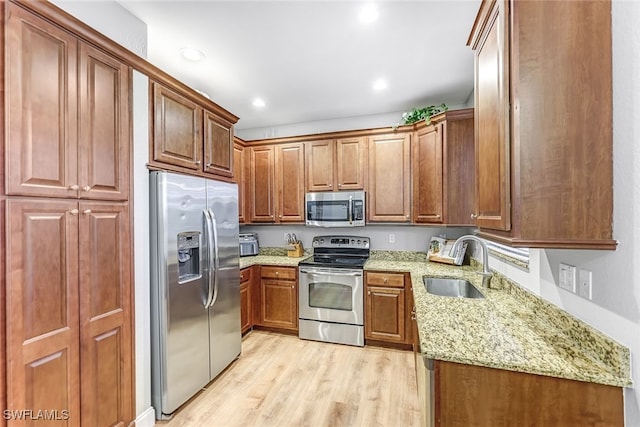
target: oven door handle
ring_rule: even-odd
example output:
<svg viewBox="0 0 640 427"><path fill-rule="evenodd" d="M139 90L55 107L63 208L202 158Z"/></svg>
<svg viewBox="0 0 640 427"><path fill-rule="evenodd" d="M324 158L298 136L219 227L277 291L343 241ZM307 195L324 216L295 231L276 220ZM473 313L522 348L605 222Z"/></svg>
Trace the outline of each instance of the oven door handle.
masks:
<svg viewBox="0 0 640 427"><path fill-rule="evenodd" d="M349 224L353 224L353 196L349 196L348 215Z"/></svg>
<svg viewBox="0 0 640 427"><path fill-rule="evenodd" d="M361 276L364 274L360 271L352 272L341 272L333 270L312 270L300 269L300 273L304 273L312 275L324 275L345 276L349 276L354 277Z"/></svg>

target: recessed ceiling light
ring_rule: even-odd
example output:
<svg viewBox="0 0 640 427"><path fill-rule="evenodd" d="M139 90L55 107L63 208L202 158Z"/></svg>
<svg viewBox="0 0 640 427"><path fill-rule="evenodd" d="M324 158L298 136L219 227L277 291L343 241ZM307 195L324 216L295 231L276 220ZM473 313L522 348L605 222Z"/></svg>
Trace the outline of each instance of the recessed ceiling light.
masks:
<svg viewBox="0 0 640 427"><path fill-rule="evenodd" d="M359 18L362 23L372 23L378 19L378 11L375 4L368 4L363 7L360 13Z"/></svg>
<svg viewBox="0 0 640 427"><path fill-rule="evenodd" d="M202 61L205 57L204 53L194 48L186 47L181 49L181 53L184 58L190 61L197 62Z"/></svg>
<svg viewBox="0 0 640 427"><path fill-rule="evenodd" d="M255 98L252 103L253 106L258 108L262 108L266 106L265 101L260 98Z"/></svg>
<svg viewBox="0 0 640 427"><path fill-rule="evenodd" d="M380 78L375 81L373 85L373 90L378 91L380 91L386 89L388 86L388 84L386 80L382 78Z"/></svg>

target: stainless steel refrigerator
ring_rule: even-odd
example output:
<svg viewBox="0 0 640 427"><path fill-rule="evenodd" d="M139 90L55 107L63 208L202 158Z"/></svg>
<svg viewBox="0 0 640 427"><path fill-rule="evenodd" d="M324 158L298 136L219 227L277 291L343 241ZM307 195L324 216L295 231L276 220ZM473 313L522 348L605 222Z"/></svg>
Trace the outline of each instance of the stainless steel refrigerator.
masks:
<svg viewBox="0 0 640 427"><path fill-rule="evenodd" d="M200 178L164 172L150 172L151 274L151 308L152 402L158 419L166 419L180 406L206 385L239 356L241 349L239 276L239 256L238 193L237 185Z"/></svg>

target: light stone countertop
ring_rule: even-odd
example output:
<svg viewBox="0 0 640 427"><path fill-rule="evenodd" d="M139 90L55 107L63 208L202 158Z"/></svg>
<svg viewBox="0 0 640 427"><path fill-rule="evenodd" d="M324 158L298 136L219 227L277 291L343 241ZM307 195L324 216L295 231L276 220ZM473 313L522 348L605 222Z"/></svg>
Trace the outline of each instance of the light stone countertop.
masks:
<svg viewBox="0 0 640 427"><path fill-rule="evenodd" d="M373 251L365 266L365 271L393 271L410 273L422 352L426 358L550 376L617 386L631 386L629 350L569 314L525 290L498 274L494 275L491 286L499 289L484 289L480 287L481 279L475 267L465 266L460 267L427 262L424 254L412 252ZM424 275L467 279L484 294L485 299L466 299L436 296L426 292L422 279ZM297 266L301 258L262 254L257 256L240 258L241 269L252 265L272 265Z"/></svg>

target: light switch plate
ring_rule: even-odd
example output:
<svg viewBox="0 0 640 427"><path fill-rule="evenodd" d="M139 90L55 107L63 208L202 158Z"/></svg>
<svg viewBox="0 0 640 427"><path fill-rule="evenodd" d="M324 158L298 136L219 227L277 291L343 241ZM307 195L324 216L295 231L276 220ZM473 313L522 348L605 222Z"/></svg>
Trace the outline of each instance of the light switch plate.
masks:
<svg viewBox="0 0 640 427"><path fill-rule="evenodd" d="M577 267L561 263L559 270L559 282L558 286L563 289L568 290L569 292L576 293L576 268Z"/></svg>

